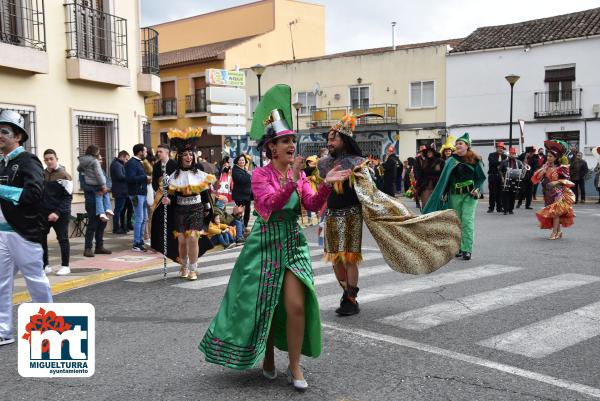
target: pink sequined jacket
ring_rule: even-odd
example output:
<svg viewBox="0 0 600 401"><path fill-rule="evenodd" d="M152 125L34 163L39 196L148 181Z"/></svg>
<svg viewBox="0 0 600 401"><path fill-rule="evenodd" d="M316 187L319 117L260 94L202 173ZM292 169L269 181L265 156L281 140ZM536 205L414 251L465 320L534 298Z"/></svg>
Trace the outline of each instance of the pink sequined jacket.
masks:
<svg viewBox="0 0 600 401"><path fill-rule="evenodd" d="M292 180L292 176L291 169L288 173L288 181L281 187L279 179L279 174L270 163L265 167L254 169L252 176L252 190L254 198L254 206L258 214L267 222L273 212L282 209L288 201L293 192L297 189L302 204L305 209L316 212L321 208L331 191L330 187L323 182L319 187L317 193L314 193L304 172L300 172L300 178L295 184Z"/></svg>

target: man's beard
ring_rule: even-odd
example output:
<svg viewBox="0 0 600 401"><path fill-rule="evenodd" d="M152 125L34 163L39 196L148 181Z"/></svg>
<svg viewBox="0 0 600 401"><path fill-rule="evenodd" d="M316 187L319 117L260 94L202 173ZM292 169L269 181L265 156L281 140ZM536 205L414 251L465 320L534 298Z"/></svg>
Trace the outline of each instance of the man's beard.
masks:
<svg viewBox="0 0 600 401"><path fill-rule="evenodd" d="M336 158L341 157L344 153L344 148L339 148L331 147L333 148L328 148L329 152L329 154L332 158Z"/></svg>

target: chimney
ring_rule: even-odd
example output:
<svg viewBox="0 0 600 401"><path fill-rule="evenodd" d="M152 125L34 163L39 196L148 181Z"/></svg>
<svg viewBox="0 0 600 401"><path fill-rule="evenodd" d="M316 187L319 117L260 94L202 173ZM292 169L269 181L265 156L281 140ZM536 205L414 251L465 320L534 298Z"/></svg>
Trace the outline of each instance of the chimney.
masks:
<svg viewBox="0 0 600 401"><path fill-rule="evenodd" d="M396 50L395 37L395 29L396 23L395 21L391 23L392 27L392 47L394 51Z"/></svg>

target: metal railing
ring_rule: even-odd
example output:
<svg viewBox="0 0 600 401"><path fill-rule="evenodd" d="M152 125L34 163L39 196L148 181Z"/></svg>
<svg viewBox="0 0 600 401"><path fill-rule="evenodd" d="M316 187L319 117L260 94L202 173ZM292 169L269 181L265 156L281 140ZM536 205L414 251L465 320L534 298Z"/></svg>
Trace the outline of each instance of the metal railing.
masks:
<svg viewBox="0 0 600 401"><path fill-rule="evenodd" d="M577 88L575 89L541 92L535 92L534 103L534 118L560 117L563 116L582 116L582 106L581 101L583 88Z"/></svg>
<svg viewBox="0 0 600 401"><path fill-rule="evenodd" d="M207 106L206 97L205 93L204 95L197 94L195 95L187 95L185 99L186 105L186 113L202 113L207 111Z"/></svg>
<svg viewBox="0 0 600 401"><path fill-rule="evenodd" d="M42 51L46 51L45 25L44 0L0 0L0 42L36 49Z"/></svg>
<svg viewBox="0 0 600 401"><path fill-rule="evenodd" d="M127 32L127 20L78 3L76 0L71 0L65 4L67 14L66 21L67 45L67 58L81 58L124 67L128 67Z"/></svg>
<svg viewBox="0 0 600 401"><path fill-rule="evenodd" d="M366 107L352 108L351 106L339 107L319 108L311 112L310 119L310 126L314 128L321 127L329 127L342 118L346 114L352 113L357 115L364 113L376 113L384 117L383 118L373 117L366 117L362 118L357 121L357 126L385 124L394 124L398 122L397 111L397 104L391 104L386 103L382 104L371 104Z"/></svg>
<svg viewBox="0 0 600 401"><path fill-rule="evenodd" d="M177 98L160 98L152 100L154 105L153 112L153 116L156 117L177 116Z"/></svg>
<svg viewBox="0 0 600 401"><path fill-rule="evenodd" d="M159 75L159 62L158 39L158 32L151 28L141 28L141 39L142 73L149 74Z"/></svg>

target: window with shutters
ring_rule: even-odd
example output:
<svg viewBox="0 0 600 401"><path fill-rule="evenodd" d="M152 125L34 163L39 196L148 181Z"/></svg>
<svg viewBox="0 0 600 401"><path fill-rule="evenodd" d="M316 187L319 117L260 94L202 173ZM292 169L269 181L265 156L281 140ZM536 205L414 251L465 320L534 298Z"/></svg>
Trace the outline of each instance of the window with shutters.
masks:
<svg viewBox="0 0 600 401"><path fill-rule="evenodd" d="M99 62L118 65L124 67L128 67L127 54L127 20L114 15L110 14L110 0L67 0L66 4L67 10L67 36L68 42L67 57L73 57L87 59Z"/></svg>
<svg viewBox="0 0 600 401"><path fill-rule="evenodd" d="M29 106L25 106L10 104L4 104L0 103L0 113L4 110L10 110L18 112L24 119L24 127L27 132L29 137L27 141L23 145L25 149L35 154L37 153L37 145L36 147L37 138L36 121L35 108Z"/></svg>
<svg viewBox="0 0 600 401"><path fill-rule="evenodd" d="M435 107L435 81L416 81L410 83L409 95L410 99L409 100L410 108L414 108Z"/></svg>
<svg viewBox="0 0 600 401"><path fill-rule="evenodd" d="M161 97L157 99L154 99L154 116L177 116L177 105L176 90L175 85L177 81L172 80L161 82Z"/></svg>
<svg viewBox="0 0 600 401"><path fill-rule="evenodd" d="M118 120L113 118L107 118L95 116L79 115L77 119L78 147L78 156L83 156L88 146L93 144L99 147L102 158L101 164L108 177L108 171L111 161L117 155L119 150L118 145Z"/></svg>
<svg viewBox="0 0 600 401"><path fill-rule="evenodd" d="M151 132L151 122L147 120L144 120L142 124L143 143L149 150L152 146L152 144L151 137L152 137Z"/></svg>
<svg viewBox="0 0 600 401"><path fill-rule="evenodd" d="M21 46L33 48L44 51L46 51L44 23L44 5L42 0L0 0L0 42Z"/></svg>
<svg viewBox="0 0 600 401"><path fill-rule="evenodd" d="M554 103L564 101L571 101L573 97L573 91L575 79L575 67L557 68L547 68L545 72L545 81L548 87L549 97L549 101Z"/></svg>
<svg viewBox="0 0 600 401"><path fill-rule="evenodd" d="M206 82L204 77L193 77L192 80L193 94L186 96L186 113L203 113L207 111L206 90Z"/></svg>
<svg viewBox="0 0 600 401"><path fill-rule="evenodd" d="M544 73L544 80L546 87L545 91L534 93L534 118L540 118L566 116L581 116L583 111L582 104L582 96L583 88L576 87L576 69L574 64L569 65L553 66L546 67Z"/></svg>

